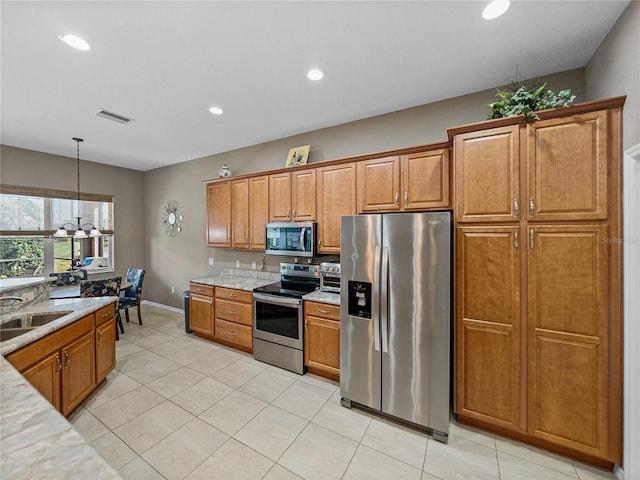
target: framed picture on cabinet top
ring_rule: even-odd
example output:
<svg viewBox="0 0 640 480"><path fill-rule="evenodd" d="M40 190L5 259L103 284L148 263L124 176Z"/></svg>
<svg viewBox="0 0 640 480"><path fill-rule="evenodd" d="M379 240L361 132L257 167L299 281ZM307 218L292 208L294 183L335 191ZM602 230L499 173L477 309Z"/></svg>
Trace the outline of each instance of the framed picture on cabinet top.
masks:
<svg viewBox="0 0 640 480"><path fill-rule="evenodd" d="M307 164L310 148L310 144L305 146L303 146L292 148L289 151L286 162L285 167L291 167L296 166L303 165Z"/></svg>

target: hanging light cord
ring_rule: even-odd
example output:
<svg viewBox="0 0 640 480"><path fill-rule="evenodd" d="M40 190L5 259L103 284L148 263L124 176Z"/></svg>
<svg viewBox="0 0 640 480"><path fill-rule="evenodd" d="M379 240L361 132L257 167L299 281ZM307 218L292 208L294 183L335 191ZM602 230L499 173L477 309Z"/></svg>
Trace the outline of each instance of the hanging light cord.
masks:
<svg viewBox="0 0 640 480"><path fill-rule="evenodd" d="M80 167L79 148L80 142L83 142L83 139L74 136L73 140L77 142L77 212L78 216L76 217L78 221L78 229L80 229L80 219L82 218L80 215Z"/></svg>

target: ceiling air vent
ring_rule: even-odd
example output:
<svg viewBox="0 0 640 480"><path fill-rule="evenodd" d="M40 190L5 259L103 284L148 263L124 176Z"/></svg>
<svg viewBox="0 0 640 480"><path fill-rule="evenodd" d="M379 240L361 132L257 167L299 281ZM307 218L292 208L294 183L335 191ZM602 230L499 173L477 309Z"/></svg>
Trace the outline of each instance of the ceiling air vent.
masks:
<svg viewBox="0 0 640 480"><path fill-rule="evenodd" d="M126 124L131 123L134 119L126 117L122 115L117 114L104 109L101 109L94 114L97 116L102 117L119 123Z"/></svg>

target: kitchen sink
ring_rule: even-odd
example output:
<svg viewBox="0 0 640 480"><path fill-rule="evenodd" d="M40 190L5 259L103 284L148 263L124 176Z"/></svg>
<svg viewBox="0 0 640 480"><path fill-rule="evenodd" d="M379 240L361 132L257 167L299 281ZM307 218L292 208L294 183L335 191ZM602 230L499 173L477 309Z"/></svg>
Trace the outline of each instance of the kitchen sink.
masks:
<svg viewBox="0 0 640 480"><path fill-rule="evenodd" d="M34 328L45 325L66 315L73 312L71 311L61 311L53 313L40 313L26 314L14 319L5 322L0 325L0 342L8 340L34 329Z"/></svg>
<svg viewBox="0 0 640 480"><path fill-rule="evenodd" d="M5 328L3 327L0 331L0 343L11 339L33 330L36 327L28 328Z"/></svg>

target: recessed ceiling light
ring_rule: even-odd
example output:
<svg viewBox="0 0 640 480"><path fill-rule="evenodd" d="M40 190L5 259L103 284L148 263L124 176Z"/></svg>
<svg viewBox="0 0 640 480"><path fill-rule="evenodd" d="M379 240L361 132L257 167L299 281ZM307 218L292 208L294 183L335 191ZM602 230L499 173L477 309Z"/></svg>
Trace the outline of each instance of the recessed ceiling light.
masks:
<svg viewBox="0 0 640 480"><path fill-rule="evenodd" d="M214 107L209 108L210 113L214 114L215 115L222 115L224 112L222 108L214 106Z"/></svg>
<svg viewBox="0 0 640 480"><path fill-rule="evenodd" d="M499 17L505 13L508 9L510 5L510 0L494 0L485 7L482 15L485 20L491 20Z"/></svg>
<svg viewBox="0 0 640 480"><path fill-rule="evenodd" d="M307 73L307 77L311 80L316 81L322 79L324 75L322 71L317 69L312 69Z"/></svg>
<svg viewBox="0 0 640 480"><path fill-rule="evenodd" d="M66 35L59 35L58 38L65 43L70 46L74 48L82 51L86 51L90 50L90 45L83 39L77 36L68 34Z"/></svg>

